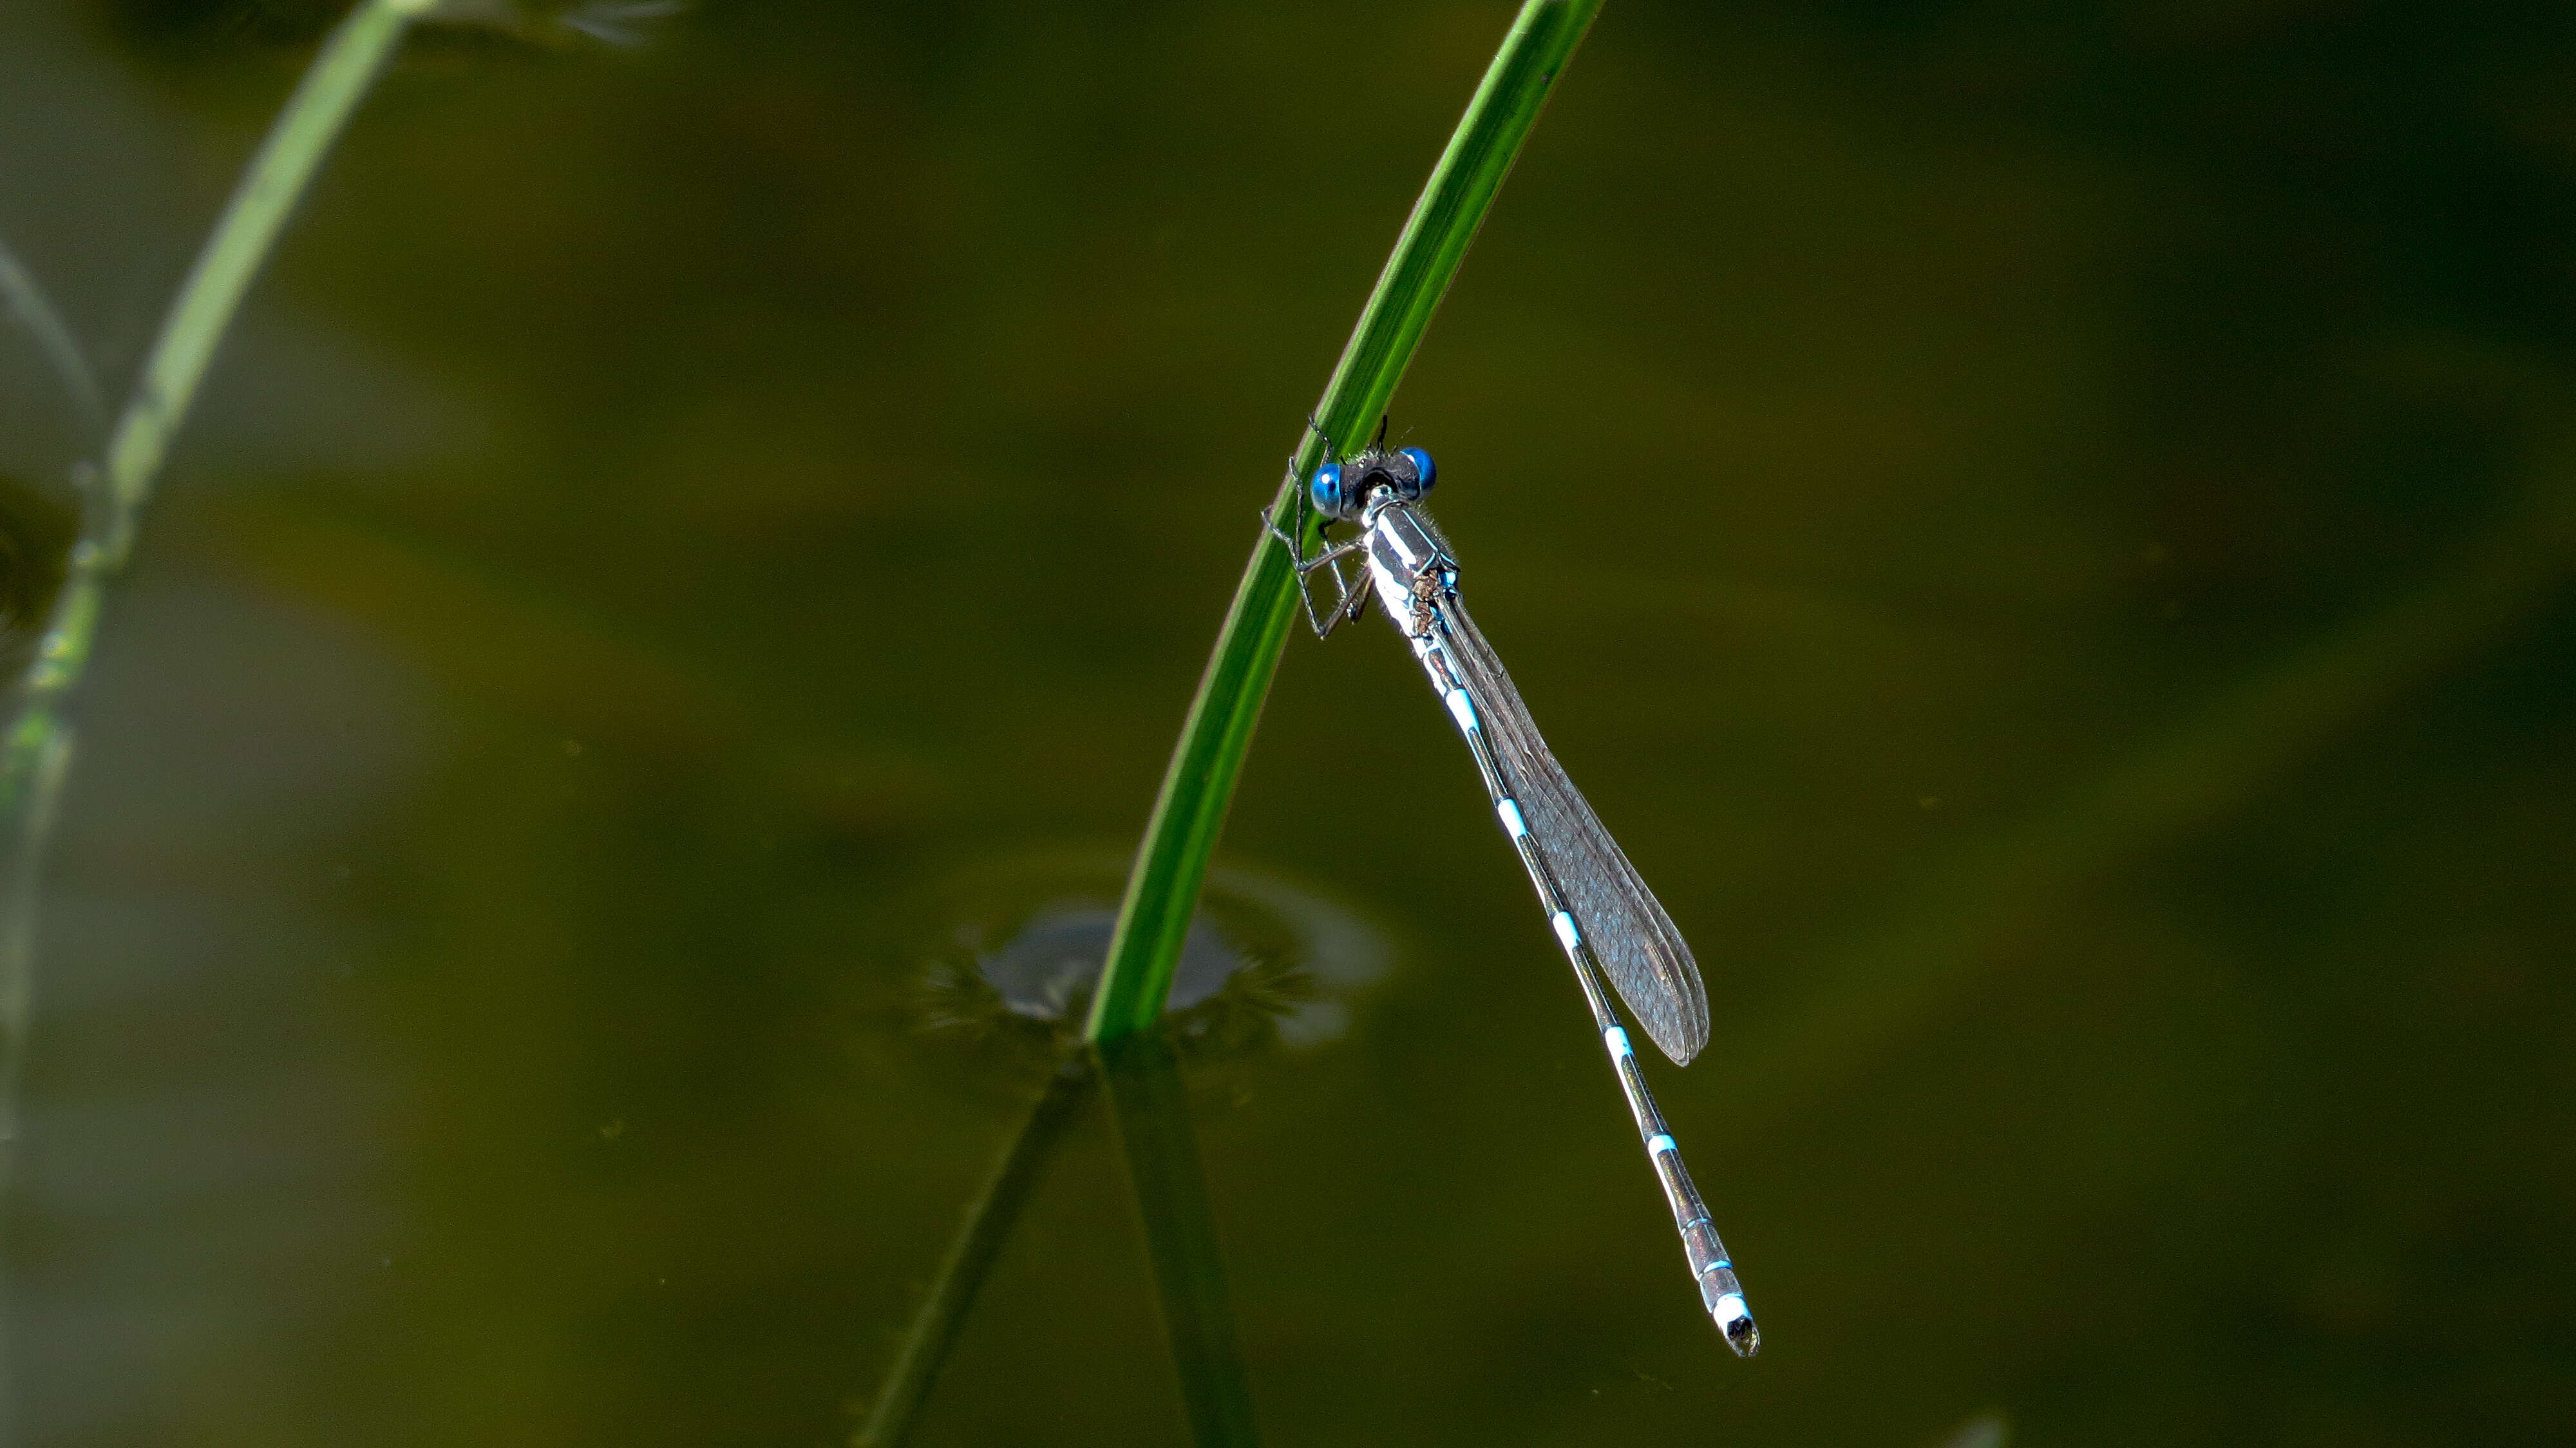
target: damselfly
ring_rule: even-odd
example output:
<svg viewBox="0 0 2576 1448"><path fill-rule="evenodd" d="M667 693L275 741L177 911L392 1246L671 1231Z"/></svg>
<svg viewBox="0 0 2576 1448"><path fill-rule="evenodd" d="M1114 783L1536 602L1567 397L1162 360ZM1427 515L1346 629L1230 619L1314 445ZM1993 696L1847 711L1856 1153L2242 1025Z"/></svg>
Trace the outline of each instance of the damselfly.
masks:
<svg viewBox="0 0 2576 1448"><path fill-rule="evenodd" d="M1264 525L1289 548L1307 615L1319 638L1362 614L1373 595L1408 642L1467 743L1500 820L1522 860L1584 994L1673 1215L1704 1305L1734 1351L1750 1357L1761 1341L1731 1262L1650 1092L1603 978L1607 978L1651 1039L1677 1064L1687 1064L1707 1043L1710 1022L1696 961L1671 920L1548 749L1506 671L1462 604L1455 554L1421 503L1436 477L1433 459L1421 448L1385 449L1382 420L1375 441L1358 454L1335 461L1330 443L1287 528L1265 508ZM1358 534L1306 556L1301 542L1309 507L1329 521L1355 525ZM1330 574L1338 595L1330 610L1318 614L1307 582L1318 570ZM1355 587L1342 562L1355 557L1366 570L1366 587Z"/></svg>

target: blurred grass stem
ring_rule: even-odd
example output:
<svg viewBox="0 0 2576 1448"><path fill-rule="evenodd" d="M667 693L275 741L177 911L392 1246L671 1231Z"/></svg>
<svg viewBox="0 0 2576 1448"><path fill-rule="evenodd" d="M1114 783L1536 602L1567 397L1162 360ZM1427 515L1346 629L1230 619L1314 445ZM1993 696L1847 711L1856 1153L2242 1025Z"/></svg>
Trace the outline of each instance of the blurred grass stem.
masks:
<svg viewBox="0 0 2576 1448"><path fill-rule="evenodd" d="M105 589L130 554L141 515L173 440L252 279L335 139L396 47L409 21L428 9L433 0L364 0L328 37L243 175L183 284L107 442L102 465L84 471L84 519L61 592L22 687L18 713L0 760L0 808L22 810L24 785L44 755L65 704L86 670Z"/></svg>
<svg viewBox="0 0 2576 1448"><path fill-rule="evenodd" d="M0 925L0 1202L13 1184L18 1122L17 1091L32 1013L39 885L72 754L72 733L65 716L89 660L107 589L128 558L143 509L178 429L250 283L329 149L397 46L409 22L434 0L363 0L325 41L252 160L183 284L97 463L76 469L84 500L81 532L19 694L16 716L0 749L0 812L13 847L0 900L9 915ZM96 416L96 387L78 345L12 255L0 269L7 303L46 348L77 405ZM0 1367L0 1444L17 1439L14 1395Z"/></svg>
<svg viewBox="0 0 2576 1448"><path fill-rule="evenodd" d="M50 834L72 757L73 732L66 727L51 732L36 762L0 902L8 913L0 925L0 1205L11 1200L20 1134L19 1078L23 1070L31 1016L36 920L44 841ZM14 1353L9 1349L8 1328L16 1319L6 1273L0 1273L0 1445L19 1441L15 1410Z"/></svg>
<svg viewBox="0 0 2576 1448"><path fill-rule="evenodd" d="M104 400L84 351L35 276L5 243L0 243L0 302L43 353L78 421L82 448L92 447L107 425Z"/></svg>
<svg viewBox="0 0 2576 1448"><path fill-rule="evenodd" d="M1289 551L1265 532L1258 535L1171 758L1131 874L1085 1036L1096 1045L1151 1028L1164 1009L1177 961L1271 680L1299 609ZM1561 71L1600 8L1600 0L1532 0L1522 7L1418 199L1313 414L1317 427L1303 432L1275 501L1284 511L1325 457L1328 437L1337 447L1365 435L1383 413ZM1312 543L1322 523L1310 517L1303 541Z"/></svg>

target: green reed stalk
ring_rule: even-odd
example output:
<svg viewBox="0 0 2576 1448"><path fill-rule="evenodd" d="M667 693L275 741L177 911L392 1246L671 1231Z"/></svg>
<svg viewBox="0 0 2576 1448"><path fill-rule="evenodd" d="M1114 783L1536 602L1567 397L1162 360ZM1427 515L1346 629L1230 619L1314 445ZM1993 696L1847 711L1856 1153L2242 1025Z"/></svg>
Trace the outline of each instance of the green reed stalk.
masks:
<svg viewBox="0 0 2576 1448"><path fill-rule="evenodd" d="M1163 1011L1177 962L1260 712L1299 605L1288 550L1265 532L1255 545L1188 713L1132 871L1085 1035L1095 1045L1151 1028ZM1408 219L1313 416L1322 431L1304 433L1276 499L1284 510L1323 460L1327 437L1337 446L1365 435L1383 412L1560 73L1600 8L1600 0L1528 0L1506 36ZM1313 542L1321 523L1310 519L1304 542Z"/></svg>
<svg viewBox="0 0 2576 1448"><path fill-rule="evenodd" d="M26 784L50 750L64 706L85 672L107 584L123 566L162 463L245 292L328 150L396 47L407 25L438 0L363 0L325 41L237 186L180 290L107 443L101 466L84 469L84 521L65 581L21 690L18 715L0 752L0 811L21 811Z"/></svg>

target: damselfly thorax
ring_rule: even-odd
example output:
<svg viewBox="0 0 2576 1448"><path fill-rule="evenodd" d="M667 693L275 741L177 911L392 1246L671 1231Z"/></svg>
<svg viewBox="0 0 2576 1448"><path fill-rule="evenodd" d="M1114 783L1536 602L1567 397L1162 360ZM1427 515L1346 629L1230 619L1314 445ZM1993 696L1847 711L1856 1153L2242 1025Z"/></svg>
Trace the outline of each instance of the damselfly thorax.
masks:
<svg viewBox="0 0 2576 1448"><path fill-rule="evenodd" d="M1397 622L1409 639L1420 641L1435 632L1438 603L1455 594L1457 565L1427 513L1382 489L1365 515L1365 558L1372 587L1390 619Z"/></svg>

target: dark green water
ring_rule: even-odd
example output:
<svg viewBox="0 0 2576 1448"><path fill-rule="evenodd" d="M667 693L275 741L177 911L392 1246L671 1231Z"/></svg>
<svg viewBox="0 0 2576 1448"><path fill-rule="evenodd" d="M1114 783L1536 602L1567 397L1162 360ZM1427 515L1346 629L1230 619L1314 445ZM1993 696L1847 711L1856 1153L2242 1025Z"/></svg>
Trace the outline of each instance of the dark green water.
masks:
<svg viewBox="0 0 2576 1448"><path fill-rule="evenodd" d="M1612 0L1542 123L1397 401L1396 428L1435 452L1468 593L1564 759L1698 947L1716 1027L1700 1063L1650 1071L1761 1312L1765 1354L1736 1363L1710 1331L1565 969L1437 705L1383 625L1290 649L1226 836L1236 946L1346 977L1307 1028L1196 1061L1189 1104L1256 1416L1271 1444L1939 1444L1991 1413L2022 1443L2538 1443L2576 1436L2576 667L2576 20L2547 5L1704 6ZM1045 1078L1029 1028L948 1024L964 962L1115 888L1267 494L1413 195L1504 26L1506 7L858 7L712 0L634 53L428 36L364 110L226 347L104 637L54 868L7 1259L20 1436L40 1444L832 1444L862 1417L950 1237ZM325 17L299 7L24 3L0 17L0 234L38 271L117 386ZM1180 1396L1116 1139L1097 1106L1069 1128L917 1425L920 1445L1186 1442ZM55 494L77 444L23 335L0 337L0 473Z"/></svg>

